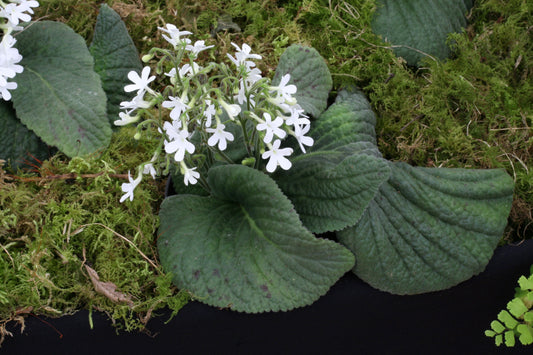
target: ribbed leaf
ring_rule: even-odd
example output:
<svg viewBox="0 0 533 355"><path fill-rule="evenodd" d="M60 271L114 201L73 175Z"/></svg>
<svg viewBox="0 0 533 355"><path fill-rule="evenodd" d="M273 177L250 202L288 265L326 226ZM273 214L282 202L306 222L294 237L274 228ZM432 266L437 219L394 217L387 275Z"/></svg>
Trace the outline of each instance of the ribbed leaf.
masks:
<svg viewBox="0 0 533 355"><path fill-rule="evenodd" d="M291 79L288 83L296 85L297 89L295 96L299 105L309 114L316 117L326 109L328 96L329 92L332 87L332 81L330 72L324 60L317 51L313 48L300 45L293 45L286 49L280 58L276 72L272 81L273 85L278 85L283 75L287 74L291 74Z"/></svg>
<svg viewBox="0 0 533 355"><path fill-rule="evenodd" d="M357 225L337 233L339 240L357 255L357 264L353 271L361 278L376 288L398 294L414 294L444 289L457 284L482 271L485 267L502 235L512 203L513 187L512 179L502 170L482 170L418 168L402 163L390 163L391 175L389 182L383 184Z"/></svg>
<svg viewBox="0 0 533 355"><path fill-rule="evenodd" d="M294 167L287 171L279 171L274 177L282 190L293 203L304 225L314 233L340 230L356 223L382 183L388 180L390 172L388 164L377 150L374 127L375 117L362 93L354 90L340 92L335 103L317 119L313 121L310 135L316 140L310 152L291 159Z"/></svg>
<svg viewBox="0 0 533 355"><path fill-rule="evenodd" d="M394 50L397 55L403 57L410 66L418 66L421 59L428 55L441 59L449 57L451 51L446 42L448 34L459 31L466 26L466 14L472 6L472 0L379 0L377 10L372 23L372 30L396 47Z"/></svg>
<svg viewBox="0 0 533 355"><path fill-rule="evenodd" d="M142 66L138 52L128 32L124 23L118 14L106 4L102 4L97 19L93 40L89 48L95 62L95 71L100 75L103 88L107 95L107 111L111 124L118 118L118 114L120 110L120 103L124 101L129 101L133 97L134 93L125 93L124 86L131 83L126 75L131 71L141 72Z"/></svg>
<svg viewBox="0 0 533 355"><path fill-rule="evenodd" d="M276 180L280 187L293 203L304 225L310 230L315 233L339 230L357 223L368 203L372 200L380 185L389 178L390 171L386 161L371 155L360 153L347 154L336 151L322 151L298 157L293 162L293 168L276 176Z"/></svg>
<svg viewBox="0 0 533 355"><path fill-rule="evenodd" d="M354 263L353 255L345 248L333 241L316 238L303 227L289 200L284 196L271 178L259 171L240 165L225 165L210 169L208 180L213 195L207 197L188 195L176 195L164 200L161 208L158 247L162 266L173 275L173 281L180 288L189 290L201 301L217 307L228 307L234 310L254 313L268 311L288 310L310 304L326 292Z"/></svg>
<svg viewBox="0 0 533 355"><path fill-rule="evenodd" d="M64 153L70 157L87 154L106 147L110 142L111 130L106 113L106 96L102 88L99 76L94 72L93 59L86 46L84 39L63 23L47 21L41 21L32 24L18 34L16 46L23 57L21 64L24 68L23 72L17 75L18 88L13 91L13 102L18 116L23 123L49 145L56 146Z"/></svg>

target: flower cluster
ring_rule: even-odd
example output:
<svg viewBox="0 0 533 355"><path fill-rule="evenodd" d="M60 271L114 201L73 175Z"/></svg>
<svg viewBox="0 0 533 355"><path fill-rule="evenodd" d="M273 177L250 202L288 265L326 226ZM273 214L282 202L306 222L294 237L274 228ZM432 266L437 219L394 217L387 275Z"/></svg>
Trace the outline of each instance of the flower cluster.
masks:
<svg viewBox="0 0 533 355"><path fill-rule="evenodd" d="M0 43L0 97L7 101L11 100L11 94L8 90L13 90L17 88L17 82L7 82L8 79L13 79L17 73L23 72L23 67L17 64L22 60L22 57L14 46L16 42L15 38L10 34L23 28L18 25L22 22L27 22L31 20L30 14L34 13L32 8L40 6L38 2L34 0L12 0L6 3L0 0L0 18L4 21L0 21L0 27L4 32L3 37Z"/></svg>
<svg viewBox="0 0 533 355"><path fill-rule="evenodd" d="M137 178L123 185L122 190L127 193L120 201L133 197L133 190L141 180L143 174L150 174L154 177L162 172L167 173L171 165L176 166L182 174L185 185L200 183L204 188L208 188L204 178L212 164L223 162L243 164L272 173L279 167L286 170L292 166L288 158L294 151L290 147L281 148L282 140L289 136L294 137L305 154L305 147L312 146L314 140L306 135L310 128L310 121L294 96L298 88L290 83L290 74L284 75L277 86L271 85L270 79L263 77L255 61L261 59L260 55L252 53L250 45L231 43L235 50L234 55L227 54L230 63L210 63L204 67L196 63L200 53L212 47L203 41L192 42L187 36L193 33L180 30L172 24L168 24L163 28L159 28L163 33L162 37L172 45L172 50L154 48L142 58L145 63L158 56L155 72L162 75L164 90L158 93L149 87L156 78L148 65L139 73L133 71L128 74L131 84L125 86L124 90L135 94L131 100L120 104L122 111L119 115L120 119L114 122L118 126L137 123L136 139L146 132L156 133L160 143L151 160L139 166Z"/></svg>

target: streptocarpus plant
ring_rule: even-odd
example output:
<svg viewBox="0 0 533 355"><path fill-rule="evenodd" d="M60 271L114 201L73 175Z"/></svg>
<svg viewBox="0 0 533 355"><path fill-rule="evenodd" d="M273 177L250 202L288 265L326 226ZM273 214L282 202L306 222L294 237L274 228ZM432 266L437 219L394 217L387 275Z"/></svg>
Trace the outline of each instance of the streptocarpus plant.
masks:
<svg viewBox="0 0 533 355"><path fill-rule="evenodd" d="M229 55L229 63L211 63L201 68L196 62L198 54L209 47L202 41L191 42L186 36L191 33L179 31L174 25L166 25L163 37L172 45L171 49L155 48L142 59L150 60L157 55L156 72L166 78L168 84L162 93L155 92L148 86L155 78L146 66L140 75L133 72L128 75L133 83L124 90L138 93L133 100L121 104L125 111L114 124L120 125L138 122L136 137L150 133L160 141L152 159L139 167L135 176L121 187L125 193L121 201L133 198L134 188L140 183L143 174L168 173L173 166L187 192L166 198L161 207L158 247L162 265L171 273L177 286L188 290L208 304L249 312L287 310L312 303L353 266L354 257L347 249L332 241L314 237L302 224L291 203L268 174L280 168L286 170L292 165L287 158L296 150L304 152L314 143L307 135L311 121L304 112L318 114L325 109L332 79L323 60L314 49L299 46L291 47L292 59L303 69L299 72L281 73L272 84L268 78L263 78L254 61L260 59L247 44L233 45L237 50L234 56ZM288 137L294 138L295 147L282 147ZM190 185L203 187L202 197Z"/></svg>
<svg viewBox="0 0 533 355"><path fill-rule="evenodd" d="M156 72L167 76L170 83L162 93L153 92L148 85L153 79L147 66L141 75L129 74L134 84L125 88L139 93L133 101L121 104L126 110L118 124L140 121L136 135L153 134L160 143L152 159L139 167L136 178L123 185L124 199L133 198L133 190L145 174L166 173L175 164L179 173L174 176L178 194L165 199L161 207L158 248L162 265L171 273L175 284L190 291L202 302L239 311L256 312L287 310L310 304L325 292L349 268L372 286L394 293L409 294L433 291L450 287L483 270L503 232L512 200L513 186L511 178L502 170L479 170L418 168L385 160L378 149L374 129L376 119L363 95L357 90L341 90L334 104L324 111L331 78L323 60L314 49L296 45L289 47L281 57L272 84L265 77L248 84L253 65L245 64L252 55L248 46L239 48L235 57L230 56L231 65L215 64L202 68L195 66L195 47L205 49L205 44L181 38L185 33L167 25L168 40L174 47L172 51L154 49L145 59L161 53ZM338 239L357 256L355 268L353 254L335 242L312 235L324 232L336 232ZM204 188L190 187L196 182Z"/></svg>

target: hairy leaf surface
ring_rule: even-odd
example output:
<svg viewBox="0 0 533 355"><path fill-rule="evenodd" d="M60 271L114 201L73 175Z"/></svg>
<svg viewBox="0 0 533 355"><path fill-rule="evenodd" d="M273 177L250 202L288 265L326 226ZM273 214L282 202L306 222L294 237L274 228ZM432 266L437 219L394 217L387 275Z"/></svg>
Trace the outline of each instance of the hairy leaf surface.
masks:
<svg viewBox="0 0 533 355"><path fill-rule="evenodd" d="M17 76L18 88L13 91L13 102L18 116L22 122L48 144L56 147L70 157L92 153L108 146L111 136L111 130L106 113L106 96L102 88L100 78L94 71L93 59L86 46L84 39L63 23L47 21L41 21L32 24L18 34L16 46L23 57L21 64L25 70Z"/></svg>
<svg viewBox="0 0 533 355"><path fill-rule="evenodd" d="M189 290L201 301L217 307L228 307L234 310L254 313L269 311L283 311L311 304L328 290L354 263L353 255L344 247L332 241L314 237L301 223L289 200L284 196L271 178L259 171L240 165L224 165L210 169L208 181L212 191L212 196L176 195L165 199L161 207L158 246L161 262L165 269L173 274L173 281L179 288Z"/></svg>

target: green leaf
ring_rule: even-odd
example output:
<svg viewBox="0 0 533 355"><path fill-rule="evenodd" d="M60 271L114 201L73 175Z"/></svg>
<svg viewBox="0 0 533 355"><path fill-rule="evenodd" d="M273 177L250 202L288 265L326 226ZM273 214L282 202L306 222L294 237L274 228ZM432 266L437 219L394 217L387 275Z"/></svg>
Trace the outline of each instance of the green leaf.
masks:
<svg viewBox="0 0 533 355"><path fill-rule="evenodd" d="M124 86L131 83L126 75L131 71L141 72L142 66L138 52L128 32L124 23L116 12L106 4L102 4L98 15L92 42L89 48L95 62L95 70L99 75L102 81L103 88L107 95L107 111L111 125L117 119L120 111L120 102L127 101L133 99L134 93L125 93Z"/></svg>
<svg viewBox="0 0 533 355"><path fill-rule="evenodd" d="M54 146L70 157L92 153L108 146L111 136L111 129L106 114L106 97L101 85L100 78L93 70L93 59L86 46L84 39L63 23L47 21L41 21L32 24L18 34L16 46L23 57L21 64L24 68L23 72L17 75L18 88L13 91L13 102L17 115L26 126L33 131L46 143Z"/></svg>
<svg viewBox="0 0 533 355"><path fill-rule="evenodd" d="M494 337L497 333L491 330L485 330L485 336L490 337Z"/></svg>
<svg viewBox="0 0 533 355"><path fill-rule="evenodd" d="M381 184L388 180L390 173L390 168L377 149L374 129L375 117L362 93L358 91L347 91L343 90L339 94L335 103L317 119L312 124L310 135L315 141L309 153L292 158L293 167L287 171L278 171L274 176L281 189L293 203L304 225L314 233L319 233L338 230L356 224L368 204L373 198Z"/></svg>
<svg viewBox="0 0 533 355"><path fill-rule="evenodd" d="M397 294L413 294L441 290L457 284L482 271L488 262L503 233L511 207L513 191L513 180L502 170L481 170L422 168L412 167L404 163L390 163L391 173L390 180L382 185L356 226L337 232L338 239L358 256L354 272L373 287Z"/></svg>
<svg viewBox="0 0 533 355"><path fill-rule="evenodd" d="M500 322L495 320L491 322L491 327L497 334L501 333L506 329Z"/></svg>
<svg viewBox="0 0 533 355"><path fill-rule="evenodd" d="M368 154L353 154L349 155L336 151L321 151L301 156L293 160L293 167L289 170L280 173L274 177L282 190L293 203L304 225L312 232L319 233L338 230L356 224L368 204L372 200L380 185L389 178L390 170L386 161Z"/></svg>
<svg viewBox="0 0 533 355"><path fill-rule="evenodd" d="M448 34L461 31L466 25L466 14L472 6L472 1L467 0L379 0L377 9L372 22L372 30L394 46L394 52L405 59L409 65L416 66L420 64L421 59L428 55L440 59L444 59L450 56L451 51L447 44L447 38Z"/></svg>
<svg viewBox="0 0 533 355"><path fill-rule="evenodd" d="M332 87L332 79L328 68L324 60L317 51L313 48L300 45L292 45L286 49L280 58L276 72L271 85L278 85L285 74L290 74L291 76L289 83L296 85L297 89L295 96L299 105L310 115L317 117L326 109L328 96L329 92Z"/></svg>
<svg viewBox="0 0 533 355"><path fill-rule="evenodd" d="M495 339L495 343L498 347L499 346L503 343L503 338L501 334L497 334L499 335L496 335Z"/></svg>
<svg viewBox="0 0 533 355"><path fill-rule="evenodd" d="M513 329L518 325L518 321L508 312L506 310L502 310L498 315L498 319L503 322L505 326L509 329Z"/></svg>
<svg viewBox="0 0 533 355"><path fill-rule="evenodd" d="M173 281L177 287L191 291L199 300L213 306L230 308L234 310L254 313L268 311L288 310L310 304L326 292L354 263L354 257L347 249L332 241L316 238L303 227L291 203L282 193L270 177L259 171L240 165L223 165L210 169L208 181L213 195L206 197L191 195L178 195L165 199L161 207L158 246L161 263L165 269L173 274Z"/></svg>
<svg viewBox="0 0 533 355"><path fill-rule="evenodd" d="M524 345L528 345L533 344L533 328L529 325L524 324L520 324L517 328L518 333L520 334L519 338L520 342Z"/></svg>
<svg viewBox="0 0 533 355"><path fill-rule="evenodd" d="M533 290L533 277L531 276L528 278L524 277L526 276L521 276L518 281L519 285L522 290Z"/></svg>
<svg viewBox="0 0 533 355"><path fill-rule="evenodd" d="M377 149L377 144L375 131L376 119L368 101L362 92L358 90L351 89L349 90L341 90L338 95L334 104L329 107L322 115L312 123L311 127L310 136L314 139L314 143L312 147L312 151L337 149L353 143L365 143L374 150L374 155L381 157L381 155Z"/></svg>
<svg viewBox="0 0 533 355"><path fill-rule="evenodd" d="M513 330L509 330L504 333L505 341L505 345L509 347L513 347L515 344L515 335Z"/></svg>
<svg viewBox="0 0 533 355"><path fill-rule="evenodd" d="M11 163L11 167L15 170L19 168L23 167L25 161L31 161L31 157L41 160L47 159L49 155L49 150L47 145L37 136L23 124L17 118L11 102L0 100L0 159L3 159Z"/></svg>
<svg viewBox="0 0 533 355"><path fill-rule="evenodd" d="M524 313L528 311L528 308L527 308L522 300L518 298L516 298L512 300L507 304L507 307L510 313L517 318L521 317Z"/></svg>
<svg viewBox="0 0 533 355"><path fill-rule="evenodd" d="M524 317L524 321L528 323L533 324L533 310L531 310L527 312L523 315Z"/></svg>

